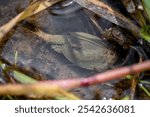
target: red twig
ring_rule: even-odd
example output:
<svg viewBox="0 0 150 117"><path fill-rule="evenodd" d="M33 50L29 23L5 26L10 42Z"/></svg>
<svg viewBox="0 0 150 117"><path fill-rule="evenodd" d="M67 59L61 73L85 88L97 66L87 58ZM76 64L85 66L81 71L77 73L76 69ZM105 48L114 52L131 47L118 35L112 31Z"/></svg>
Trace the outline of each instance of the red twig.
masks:
<svg viewBox="0 0 150 117"><path fill-rule="evenodd" d="M141 72L146 70L150 70L150 60L148 61L147 61L133 65L131 66L118 68L114 70L110 70L103 73L98 74L87 78L80 78L64 80L60 80L50 81L52 80L46 81L40 81L36 83L32 84L12 84L0 85L0 95L31 95L44 96L48 96L52 97L61 95L58 93L62 93L65 95L69 95L65 93L61 88L67 89L71 89L80 87L92 85L104 82L111 80L118 79L116 78L121 78L129 74L133 74Z"/></svg>
<svg viewBox="0 0 150 117"><path fill-rule="evenodd" d="M103 73L98 74L90 77L84 78L71 78L67 80L62 80L46 81L45 83L45 81L41 83L39 83L39 85L43 85L44 82L44 85L58 85L63 88L67 89L71 89L74 88L87 86L96 84L112 80L121 78L127 75L131 74L135 74L143 71L150 70L150 60L148 61L147 61L140 63L130 66L123 67L112 70L109 70Z"/></svg>

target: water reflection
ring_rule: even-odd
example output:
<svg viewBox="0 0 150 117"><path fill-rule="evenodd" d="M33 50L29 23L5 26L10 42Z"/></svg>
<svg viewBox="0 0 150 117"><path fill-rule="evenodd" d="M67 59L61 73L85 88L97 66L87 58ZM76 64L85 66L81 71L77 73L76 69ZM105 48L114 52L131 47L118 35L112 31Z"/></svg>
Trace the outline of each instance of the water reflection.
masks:
<svg viewBox="0 0 150 117"><path fill-rule="evenodd" d="M57 15L66 15L71 14L77 12L77 11L82 9L83 8L72 0L66 0L64 1L59 3L55 5L50 8L51 9L51 13Z"/></svg>
<svg viewBox="0 0 150 117"><path fill-rule="evenodd" d="M41 74L44 78L49 79L57 79L55 78L62 79L74 77L85 77L91 75L95 74L94 73L93 71L86 70L79 67L74 64L70 63L63 55L59 54L51 49L51 45L43 41L39 38L32 34L28 32L29 33L26 32L19 26L14 34L9 40L6 44L1 55L6 60L10 62L8 63L14 64L15 54L17 50L18 52L17 65L24 68L25 69L29 70L33 69L33 71ZM81 6L76 4L71 1L67 0L68 3L64 4L60 3L62 5L57 5L44 11L29 19L27 20L31 22L31 23L35 23L40 29L48 33L53 34L61 34L69 32L84 32L99 36L101 34L100 33L90 20L89 17L84 11L81 7ZM106 97L108 98L112 97L115 93L112 87L107 86L101 85L96 85L98 86L93 86L86 88L82 88L76 89L76 93L85 99L94 99L94 94L96 91L100 93L99 89L100 90L105 90L105 92L101 93L101 97L106 96L105 94L110 94ZM1 21L5 21L8 17L5 16L5 14L10 13L17 14L16 9L16 3L17 3L21 5L18 0L14 0L17 2L12 2L12 3L8 5L7 10L2 12ZM99 24L101 24L105 27L108 27L112 25L111 23L101 18L99 18ZM6 4L6 0L1 0L0 2L3 1L3 5ZM1 24L7 23L5 22L0 22ZM28 2L31 0L25 0L24 1Z"/></svg>
<svg viewBox="0 0 150 117"><path fill-rule="evenodd" d="M2 55L4 58L12 64L14 64L14 54L17 50L18 52L18 59L17 64L28 69L30 67L36 71L37 71L42 74L45 78L52 78L50 79L59 78L80 77L92 75L94 72L83 69L74 64L70 63L64 56L59 54L51 49L51 45L47 43L42 41L40 38L36 37L32 34L29 33L31 32L25 33L21 27L18 27L18 28L15 33L12 37L7 43L3 50ZM78 10L73 13L62 15L57 15L50 12L52 8L50 8L36 15L36 18L32 20L28 20L32 22L33 22L44 31L51 34L61 34L69 32L84 32L96 35L98 35L99 32L94 28L88 17L84 12L82 9ZM78 4L78 8L82 8ZM67 7L68 10L71 7Z"/></svg>

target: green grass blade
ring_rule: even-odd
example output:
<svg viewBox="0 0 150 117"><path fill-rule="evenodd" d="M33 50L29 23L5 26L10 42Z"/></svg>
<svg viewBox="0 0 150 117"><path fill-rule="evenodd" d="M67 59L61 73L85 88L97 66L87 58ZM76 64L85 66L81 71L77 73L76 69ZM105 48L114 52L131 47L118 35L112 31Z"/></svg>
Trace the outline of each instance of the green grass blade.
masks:
<svg viewBox="0 0 150 117"><path fill-rule="evenodd" d="M30 84L38 82L34 79L18 71L14 70L13 72L12 70L12 74L14 78L14 79L21 83L26 84Z"/></svg>

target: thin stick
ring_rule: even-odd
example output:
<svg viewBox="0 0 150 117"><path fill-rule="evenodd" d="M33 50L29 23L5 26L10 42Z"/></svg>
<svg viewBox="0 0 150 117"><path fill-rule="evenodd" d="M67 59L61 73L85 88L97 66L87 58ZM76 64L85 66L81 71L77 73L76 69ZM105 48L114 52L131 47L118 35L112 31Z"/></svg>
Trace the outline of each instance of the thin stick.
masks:
<svg viewBox="0 0 150 117"><path fill-rule="evenodd" d="M46 81L39 81L38 83L25 85L26 84L20 85L22 84L12 84L0 85L0 95L25 95L29 94L44 95L55 96L59 94L57 93L62 89L60 88L69 89L74 89L74 88L92 85L104 82L111 80L118 79L130 74L134 74L139 73L146 70L150 70L150 60L148 61L147 61L130 66L118 68L113 70L106 71L106 72L95 75L87 78L83 78L63 80L59 80L51 81L52 80ZM50 94L47 94L47 92L50 92ZM62 92L61 90L60 94ZM55 94L56 92L57 94Z"/></svg>
<svg viewBox="0 0 150 117"><path fill-rule="evenodd" d="M68 89L72 89L74 88L87 86L101 83L116 79L119 79L126 76L130 74L130 75L142 72L148 70L150 70L150 60L140 63L129 66L118 68L117 68L113 70L109 70L105 72L99 74L86 78L81 78L71 79L71 78L68 80L62 80L48 81L44 83L52 85L58 85L64 88Z"/></svg>

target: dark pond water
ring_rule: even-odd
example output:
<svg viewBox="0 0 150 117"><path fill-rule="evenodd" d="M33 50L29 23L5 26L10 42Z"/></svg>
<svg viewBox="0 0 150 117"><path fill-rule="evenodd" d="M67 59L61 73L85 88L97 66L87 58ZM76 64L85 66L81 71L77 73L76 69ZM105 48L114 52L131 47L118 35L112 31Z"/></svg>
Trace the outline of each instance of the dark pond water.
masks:
<svg viewBox="0 0 150 117"><path fill-rule="evenodd" d="M59 54L52 49L49 43L44 42L39 38L29 32L26 32L19 24L15 29L11 35L12 36L8 35L8 40L4 46L1 51L1 56L7 61L13 65L16 62L18 66L22 68L27 71L33 72L40 75L46 79L64 79L74 77L84 77L92 75L96 73L95 71L88 70L81 68L67 60L63 55ZM45 10L21 23L24 24L27 22L33 23L34 24L44 31L51 34L62 34L68 32L84 32L95 35L100 36L100 31L95 27L82 7L68 0L64 3L58 4L52 7ZM123 81L114 81L107 84L103 84L84 88L79 88L74 90L74 93L78 95L84 99L103 99L116 98L118 99L124 96L130 92L129 86L130 82L125 80ZM4 24L18 14L23 9L29 4L30 0L12 0L14 1L6 0L0 0L0 25ZM97 19L102 28L103 29L112 26L111 23L101 18ZM118 4L113 4L112 0L105 0L105 2L110 2L115 6ZM16 51L18 54L17 61L15 61L15 55ZM117 84L120 83L119 87L116 87ZM120 87L126 83L126 86Z"/></svg>

